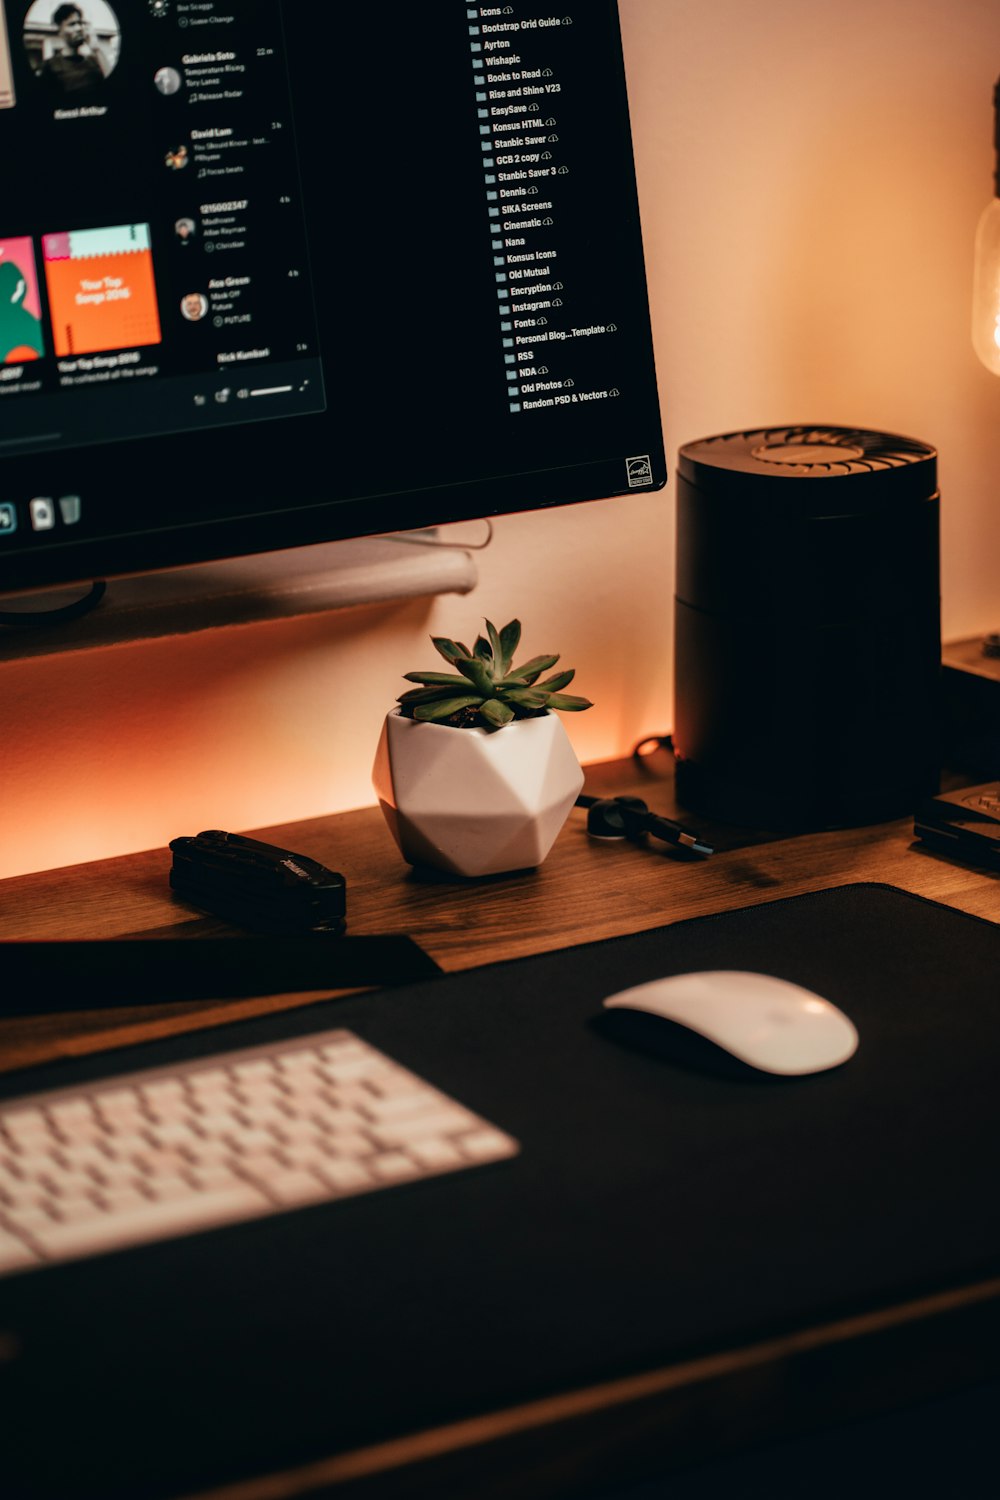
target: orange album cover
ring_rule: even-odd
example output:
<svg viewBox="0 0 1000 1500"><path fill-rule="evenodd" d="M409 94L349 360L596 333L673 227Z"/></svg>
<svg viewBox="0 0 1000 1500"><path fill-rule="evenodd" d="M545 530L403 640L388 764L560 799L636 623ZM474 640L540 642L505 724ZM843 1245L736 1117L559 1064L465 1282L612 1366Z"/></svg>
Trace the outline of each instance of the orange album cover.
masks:
<svg viewBox="0 0 1000 1500"><path fill-rule="evenodd" d="M97 229L46 234L41 238L55 353L62 357L155 344L162 341L148 224L130 224Z"/></svg>

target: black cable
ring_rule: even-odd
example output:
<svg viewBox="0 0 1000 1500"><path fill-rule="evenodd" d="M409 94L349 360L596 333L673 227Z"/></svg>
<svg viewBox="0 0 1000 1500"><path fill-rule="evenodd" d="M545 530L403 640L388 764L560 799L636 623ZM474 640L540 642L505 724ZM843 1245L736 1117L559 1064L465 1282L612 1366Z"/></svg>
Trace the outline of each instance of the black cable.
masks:
<svg viewBox="0 0 1000 1500"><path fill-rule="evenodd" d="M107 588L106 581L98 580L91 584L88 593L67 605L45 610L28 610L20 611L0 610L0 625L12 631L25 631L41 629L70 622L90 613L104 598Z"/></svg>
<svg viewBox="0 0 1000 1500"><path fill-rule="evenodd" d="M613 840L628 839L639 844L648 834L689 852L705 856L713 854L714 850L699 834L667 817L652 812L641 798L627 796L600 798L581 794L574 805L587 809L587 832L595 838Z"/></svg>
<svg viewBox="0 0 1000 1500"><path fill-rule="evenodd" d="M672 738L671 734L659 735L647 735L633 747L632 758L636 760L642 760L657 750L672 751Z"/></svg>

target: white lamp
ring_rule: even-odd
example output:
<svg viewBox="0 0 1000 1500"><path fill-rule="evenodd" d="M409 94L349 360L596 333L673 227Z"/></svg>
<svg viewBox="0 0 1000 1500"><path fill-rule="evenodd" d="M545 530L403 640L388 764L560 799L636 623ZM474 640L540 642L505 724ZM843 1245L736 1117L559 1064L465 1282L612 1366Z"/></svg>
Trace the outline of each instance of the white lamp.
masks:
<svg viewBox="0 0 1000 1500"><path fill-rule="evenodd" d="M993 373L1000 375L1000 79L994 89L994 140L996 155L993 197L980 218L976 234L972 323L972 340L975 351L982 363Z"/></svg>

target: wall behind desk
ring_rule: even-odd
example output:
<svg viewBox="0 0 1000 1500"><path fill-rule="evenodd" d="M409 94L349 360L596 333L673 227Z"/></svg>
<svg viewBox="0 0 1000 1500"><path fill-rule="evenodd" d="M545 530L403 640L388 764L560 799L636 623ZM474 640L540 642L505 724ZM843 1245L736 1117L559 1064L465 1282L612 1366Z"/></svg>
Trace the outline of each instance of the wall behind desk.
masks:
<svg viewBox="0 0 1000 1500"><path fill-rule="evenodd" d="M977 364L968 336L972 244L976 220L991 191L991 88L1000 68L1000 6L990 0L714 0L621 0L655 337L668 451L694 436L760 424L817 421L887 428L930 441L941 450L944 635L953 639L1000 626L1000 539L995 522L1000 453L1000 383ZM225 629L0 666L0 874L11 874L150 847L203 826L256 827L372 802L368 773L381 718L399 690L402 671L433 664L428 634L472 635L481 619L523 618L527 653L560 650L597 708L566 723L582 759L624 755L642 734L670 729L673 484L664 494L500 519L474 594Z"/></svg>

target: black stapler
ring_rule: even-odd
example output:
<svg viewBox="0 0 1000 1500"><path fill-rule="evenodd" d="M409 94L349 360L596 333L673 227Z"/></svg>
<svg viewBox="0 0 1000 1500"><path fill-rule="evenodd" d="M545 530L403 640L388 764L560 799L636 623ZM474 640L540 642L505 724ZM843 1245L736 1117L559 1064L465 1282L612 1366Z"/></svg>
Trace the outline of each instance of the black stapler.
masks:
<svg viewBox="0 0 1000 1500"><path fill-rule="evenodd" d="M249 930L279 933L314 931L342 932L346 925L346 882L342 874L331 871L310 857L222 830L206 830L194 836L181 836L170 843L173 859L169 883L176 894L193 905Z"/></svg>

